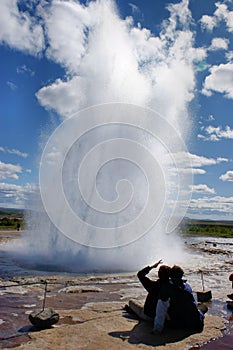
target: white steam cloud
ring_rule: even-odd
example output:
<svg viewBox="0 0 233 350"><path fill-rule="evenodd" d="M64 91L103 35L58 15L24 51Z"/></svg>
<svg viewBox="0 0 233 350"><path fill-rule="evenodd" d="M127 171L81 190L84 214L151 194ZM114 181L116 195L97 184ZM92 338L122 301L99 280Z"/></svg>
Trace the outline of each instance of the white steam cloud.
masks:
<svg viewBox="0 0 233 350"><path fill-rule="evenodd" d="M160 33L156 36L147 29L135 24L132 17L120 18L114 2L110 0L91 1L85 5L70 0L66 1L57 0L50 3L41 2L37 9L43 25L48 46L45 52L48 58L60 64L65 70L65 77L61 77L49 85L42 87L36 95L41 105L48 109L55 110L64 120L81 109L100 104L116 102L139 105L143 107L148 107L156 111L176 129L178 135L185 140L190 126L188 107L189 102L193 99L195 87L195 74L194 63L202 61L206 54L205 50L194 48L194 41L193 34L189 28L192 19L188 0L184 0L177 4L169 5L170 17L162 24ZM45 213L41 218L36 234L43 246L38 256L38 244L36 250L39 263L42 255L44 264L51 264L76 270L100 269L113 270L132 270L155 259L157 255L162 253L166 262L172 263L182 256L181 249L176 236L165 236L162 226L156 228L156 232L151 232L147 234L144 241L139 240L130 246L125 246L113 251L92 250L86 247L73 247L73 243L55 230L48 233L49 221ZM32 241L27 243L28 249L26 256L30 255L36 260L35 252L31 248L35 243L35 236ZM135 256L141 255L141 261L135 261ZM35 217L32 221L32 227L35 232ZM55 148L49 156L56 155L57 150ZM152 152L154 146L152 142L151 146ZM165 134L167 129L160 132ZM149 137L145 142L150 143ZM161 149L157 149L157 155Z"/></svg>
<svg viewBox="0 0 233 350"><path fill-rule="evenodd" d="M188 8L188 1L185 0L178 4L169 6L170 17L162 26L161 34L154 36L149 30L140 26L135 26L132 18L121 19L112 0L105 1L92 1L87 6L71 1L53 1L49 9L45 8L41 11L44 21L49 45L46 52L47 56L65 67L68 77L58 79L50 85L42 87L37 93L38 100L46 108L54 109L63 117L67 117L83 108L102 103L117 102L131 103L154 108L180 126L182 116L182 125L185 125L184 118L187 114L187 103L192 100L195 84L193 61L202 60L205 56L205 51L193 48L193 35L188 26L191 21L191 14ZM181 23L183 30L176 29Z"/></svg>

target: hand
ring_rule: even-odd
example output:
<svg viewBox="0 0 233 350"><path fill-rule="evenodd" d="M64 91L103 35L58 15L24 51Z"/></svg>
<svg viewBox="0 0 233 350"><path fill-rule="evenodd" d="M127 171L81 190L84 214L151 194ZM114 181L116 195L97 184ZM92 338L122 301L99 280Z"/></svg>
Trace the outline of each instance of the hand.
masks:
<svg viewBox="0 0 233 350"><path fill-rule="evenodd" d="M150 266L151 269L156 268L161 262L162 264L162 259L159 260L159 261Z"/></svg>

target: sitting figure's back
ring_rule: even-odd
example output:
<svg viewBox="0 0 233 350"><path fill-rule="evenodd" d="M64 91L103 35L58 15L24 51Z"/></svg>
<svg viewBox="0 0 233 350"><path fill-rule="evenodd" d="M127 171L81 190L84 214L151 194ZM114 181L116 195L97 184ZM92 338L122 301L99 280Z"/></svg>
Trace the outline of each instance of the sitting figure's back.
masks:
<svg viewBox="0 0 233 350"><path fill-rule="evenodd" d="M170 271L170 283L165 287L161 290L159 300L157 305L155 321L154 322L154 330L161 332L163 329L166 318L166 314L168 314L170 320L169 323L172 327L180 328L196 332L200 332L203 330L204 322L203 323L204 317L203 313L198 310L190 285L182 279L184 273L182 269L178 266L174 265Z"/></svg>

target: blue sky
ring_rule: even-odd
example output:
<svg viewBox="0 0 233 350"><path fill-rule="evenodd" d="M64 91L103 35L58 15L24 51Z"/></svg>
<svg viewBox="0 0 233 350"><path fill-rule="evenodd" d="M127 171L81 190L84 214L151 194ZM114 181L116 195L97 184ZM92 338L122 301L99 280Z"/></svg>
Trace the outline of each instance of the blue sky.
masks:
<svg viewBox="0 0 233 350"><path fill-rule="evenodd" d="M38 167L41 151L47 135L62 121L79 109L98 103L117 101L129 102L154 107L153 98L147 97L154 94L159 102L159 91L162 85L169 98L175 98L174 106L179 110L188 110L190 127L186 142L193 164L194 181L191 187L192 195L188 216L196 218L220 219L233 220L233 153L233 121L232 117L233 97L233 1L192 0L174 1L155 0L116 1L116 9L110 1L92 1L91 2L30 0L31 1L1 0L0 5L1 103L0 120L0 207L27 207L38 182ZM113 46L116 55L126 50L122 62L119 56L114 70L120 83L124 76L124 61L128 71L133 67L135 74L135 98L114 90L108 97L100 95L98 91L103 83L108 82L111 90L108 74L111 70L108 66L112 54ZM105 15L107 19L112 16L115 28L123 26L121 35L111 27L113 38L108 37L98 43L98 26ZM184 72L178 76L179 83L173 90L165 80L160 87L162 78L171 67L182 69L182 62L186 62ZM94 81L88 101L85 93L88 88L89 81ZM137 85L140 80L148 93L141 96L142 87ZM153 85L148 76L149 72L154 72ZM170 57L167 64L166 54ZM93 43L93 36L97 42Z"/></svg>

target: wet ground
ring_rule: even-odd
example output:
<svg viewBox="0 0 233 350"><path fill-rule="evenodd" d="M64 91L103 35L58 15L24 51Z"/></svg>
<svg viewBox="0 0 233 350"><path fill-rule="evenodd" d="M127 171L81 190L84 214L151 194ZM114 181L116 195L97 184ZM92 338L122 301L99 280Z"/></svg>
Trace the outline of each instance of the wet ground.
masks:
<svg viewBox="0 0 233 350"><path fill-rule="evenodd" d="M44 280L44 276L33 278L12 278L10 282L1 281L1 287L0 291L1 297L0 316L1 328L0 335L2 348L9 347L14 347L30 340L30 332L28 332L32 326L29 321L28 316L33 310L45 307L53 307L59 314L59 310L65 310L79 309L89 303L97 302L120 301L125 300L126 304L130 296L142 300L142 289L133 276L125 276L120 279L115 276L110 277L104 276L90 278L86 277L67 279L59 276L47 276L46 281L48 282L46 295L44 294L45 290L45 285L40 282ZM201 348L212 349L229 349L233 340L232 329L233 319L231 311L227 309L224 302L214 300L208 303L209 313L214 314L222 315L229 320L226 331L228 334L221 339L211 343L211 345L205 345ZM67 316L59 319L59 324L72 324L75 322L71 317Z"/></svg>
<svg viewBox="0 0 233 350"><path fill-rule="evenodd" d="M2 347L13 347L29 340L31 335L27 333L31 326L28 317L31 312L36 309L42 309L45 302L45 307L51 307L59 313L59 310L79 309L87 303L101 301L103 302L120 300L120 296L115 293L125 285L118 284L109 284L105 282L98 284L99 289L96 288L96 284L83 279L73 279L72 282L59 277L49 278L45 278L48 282L46 296L44 295L45 289L45 284L31 284L44 278L37 277L32 279L22 278L24 279L17 278L17 284L15 281L9 282L0 282L0 296L1 300L0 311L0 336ZM72 318L67 317L59 319L59 324L73 324ZM74 288L78 286L78 291L71 292L67 292L63 289L70 285ZM16 285L28 284L21 286Z"/></svg>
<svg viewBox="0 0 233 350"><path fill-rule="evenodd" d="M12 348L30 340L30 333L31 325L28 318L29 314L36 309L46 307L53 307L59 314L59 310L81 309L86 304L95 302L122 301L128 302L131 297L140 300L144 300L146 294L137 279L135 273L129 274L100 275L96 276L85 275L77 277L73 274L58 273L60 274L49 273L22 268L13 261L8 259L6 253L1 252L0 256L1 270L0 293L0 336L2 348ZM203 286L199 270L204 271L204 290L211 290L213 296L212 301L207 303L210 315L219 315L229 322L222 338L192 349L232 349L233 339L233 312L227 308L226 297L231 291L231 285L228 279L229 274L233 269L232 263L233 241L229 240L216 241L211 238L211 242L205 239L191 239L187 244L192 253L191 261L196 261L195 270L191 268L192 264L186 267L186 277L195 291L201 290ZM59 324L72 324L79 321L67 316L59 319ZM0 237L3 243L13 237L15 233L6 233ZM45 295L45 280L48 284Z"/></svg>

